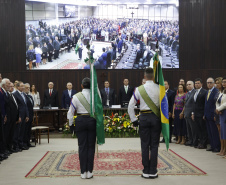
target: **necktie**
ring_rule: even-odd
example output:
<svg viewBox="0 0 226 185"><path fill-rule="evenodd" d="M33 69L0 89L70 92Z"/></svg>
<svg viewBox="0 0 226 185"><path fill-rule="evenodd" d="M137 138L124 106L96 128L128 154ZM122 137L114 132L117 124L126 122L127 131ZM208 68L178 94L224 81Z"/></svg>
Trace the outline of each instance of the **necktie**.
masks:
<svg viewBox="0 0 226 185"><path fill-rule="evenodd" d="M51 91L50 89L50 97L52 93L51 94L52 89Z"/></svg>
<svg viewBox="0 0 226 185"><path fill-rule="evenodd" d="M207 101L208 101L211 91L210 89L207 96Z"/></svg>
<svg viewBox="0 0 226 185"><path fill-rule="evenodd" d="M21 95L26 105L26 100L24 94L22 92Z"/></svg>
<svg viewBox="0 0 226 185"><path fill-rule="evenodd" d="M194 98L195 103L198 95L198 91L197 89L194 97Z"/></svg>
<svg viewBox="0 0 226 185"><path fill-rule="evenodd" d="M106 93L108 97L109 91L108 93L108 88L106 88Z"/></svg>
<svg viewBox="0 0 226 185"><path fill-rule="evenodd" d="M16 101L12 93L10 93L10 95L13 99L13 100L17 107L18 109L18 106Z"/></svg>

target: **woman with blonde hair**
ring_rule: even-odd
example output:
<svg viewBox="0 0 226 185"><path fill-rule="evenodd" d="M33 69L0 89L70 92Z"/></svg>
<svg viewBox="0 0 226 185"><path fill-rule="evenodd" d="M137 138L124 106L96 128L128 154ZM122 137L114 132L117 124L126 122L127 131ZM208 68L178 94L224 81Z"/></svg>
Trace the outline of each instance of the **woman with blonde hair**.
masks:
<svg viewBox="0 0 226 185"><path fill-rule="evenodd" d="M33 45L30 45L27 52L27 59L29 63L29 70L33 69L32 68L32 63L34 59L34 55L35 53L34 52Z"/></svg>

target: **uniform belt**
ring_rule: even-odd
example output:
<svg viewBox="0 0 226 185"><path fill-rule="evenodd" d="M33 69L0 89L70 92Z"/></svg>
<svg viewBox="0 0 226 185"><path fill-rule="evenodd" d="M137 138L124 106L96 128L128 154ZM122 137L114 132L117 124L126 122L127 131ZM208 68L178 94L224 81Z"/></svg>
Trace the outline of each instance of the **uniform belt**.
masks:
<svg viewBox="0 0 226 185"><path fill-rule="evenodd" d="M154 111L150 110L142 110L139 112L144 113L152 113Z"/></svg>
<svg viewBox="0 0 226 185"><path fill-rule="evenodd" d="M90 114L89 113L86 113L82 114L77 114L77 116L83 116L85 115L88 116L86 115L90 116Z"/></svg>

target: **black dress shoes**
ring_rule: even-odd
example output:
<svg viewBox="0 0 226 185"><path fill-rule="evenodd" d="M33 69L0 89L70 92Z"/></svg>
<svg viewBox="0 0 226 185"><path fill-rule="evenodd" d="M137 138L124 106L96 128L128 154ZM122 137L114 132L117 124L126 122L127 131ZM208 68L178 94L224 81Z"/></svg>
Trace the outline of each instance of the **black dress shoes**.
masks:
<svg viewBox="0 0 226 185"><path fill-rule="evenodd" d="M17 153L18 152L14 149L12 147L9 151L13 153Z"/></svg>
<svg viewBox="0 0 226 185"><path fill-rule="evenodd" d="M212 150L213 153L217 153L221 151L220 150L215 148L215 149Z"/></svg>
<svg viewBox="0 0 226 185"><path fill-rule="evenodd" d="M20 147L21 150L28 150L28 147L22 146L24 147Z"/></svg>
<svg viewBox="0 0 226 185"><path fill-rule="evenodd" d="M5 154L0 154L0 158L3 160L7 159L9 157Z"/></svg>
<svg viewBox="0 0 226 185"><path fill-rule="evenodd" d="M28 147L35 147L37 146L33 145L29 144Z"/></svg>
<svg viewBox="0 0 226 185"><path fill-rule="evenodd" d="M189 142L187 142L186 141L185 146L191 146L193 144Z"/></svg>
<svg viewBox="0 0 226 185"><path fill-rule="evenodd" d="M205 150L207 151L213 151L213 149L212 148L208 148L208 149Z"/></svg>
<svg viewBox="0 0 226 185"><path fill-rule="evenodd" d="M198 149L206 149L208 147L201 145L200 146L199 144Z"/></svg>

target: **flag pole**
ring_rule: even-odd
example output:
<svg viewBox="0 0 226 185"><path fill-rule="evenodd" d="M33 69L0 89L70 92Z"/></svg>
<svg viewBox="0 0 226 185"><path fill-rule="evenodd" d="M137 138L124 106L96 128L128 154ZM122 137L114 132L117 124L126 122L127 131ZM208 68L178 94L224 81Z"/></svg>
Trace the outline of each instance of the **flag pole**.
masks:
<svg viewBox="0 0 226 185"><path fill-rule="evenodd" d="M87 47L88 51L87 53L88 55L88 60L89 58L88 63L90 67L90 75L93 75L93 70L92 72L93 68L92 70L93 66L93 65L90 60L91 54L89 41L88 41L86 49ZM99 157L98 148L97 139L96 137L96 153L98 159ZM93 114L93 109L90 110L92 110L91 114ZM94 98L92 95L92 102ZM93 80L93 77L92 78Z"/></svg>

